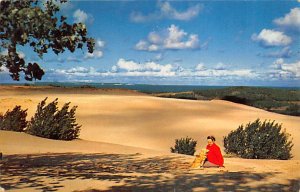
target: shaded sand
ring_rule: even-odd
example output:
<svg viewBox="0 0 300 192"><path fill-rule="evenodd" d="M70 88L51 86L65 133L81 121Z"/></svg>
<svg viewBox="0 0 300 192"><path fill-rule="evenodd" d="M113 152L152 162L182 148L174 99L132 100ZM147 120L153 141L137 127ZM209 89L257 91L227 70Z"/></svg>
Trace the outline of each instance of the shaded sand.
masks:
<svg viewBox="0 0 300 192"><path fill-rule="evenodd" d="M300 179L300 154L299 150L300 142L299 118L272 113L246 106L223 101L194 101L158 98L127 90L68 89L45 87L32 88L0 86L0 112L4 113L7 109L11 109L18 104L27 109L30 117L34 114L37 103L48 96L51 101L58 96L60 106L65 102L71 101L73 105L78 105L77 116L79 123L83 124L80 139L72 141L58 141L40 138L25 134L6 131L0 131L0 151L5 154L0 164L1 175L0 186L11 191L83 191L87 192L112 191L209 191L299 191ZM181 137L190 136L198 140L198 149L205 146L205 139L208 134L214 134L217 138L217 143L222 146L222 138L239 125L256 119L256 118L276 120L281 123L292 136L295 145L293 151L295 158L287 161L273 160L251 160L235 158L225 158L225 169L213 168L201 170L190 170L189 166L195 157L169 153L169 147L174 145L174 140Z"/></svg>
<svg viewBox="0 0 300 192"><path fill-rule="evenodd" d="M5 131L0 131L0 146L6 150L8 146L12 146L12 153L17 153L13 155L5 151L3 159L0 163L1 173L0 186L10 191L92 191L96 192L101 191L105 192L114 191L118 192L123 191L240 191L298 191L300 182L300 160L290 160L286 161L274 160L251 160L235 158L225 158L225 168L188 169L193 159L192 156L165 153L150 151L146 149L130 147L80 140L66 142L50 140L36 137L21 133L17 133ZM17 143L13 138L22 141L23 145ZM33 153L23 154L31 151ZM86 151L90 148L90 152ZM58 153L52 152L56 150Z"/></svg>

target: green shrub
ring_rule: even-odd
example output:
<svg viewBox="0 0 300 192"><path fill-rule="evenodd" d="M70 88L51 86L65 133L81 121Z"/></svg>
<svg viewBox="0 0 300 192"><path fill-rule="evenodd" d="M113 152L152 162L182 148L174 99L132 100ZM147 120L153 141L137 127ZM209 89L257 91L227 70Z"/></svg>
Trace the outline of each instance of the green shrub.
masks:
<svg viewBox="0 0 300 192"><path fill-rule="evenodd" d="M69 103L65 103L63 107L62 107L60 111L57 107L58 101L57 103L57 98L46 106L46 102L47 98L46 97L43 101L38 104L37 110L35 114L30 121L27 129L27 133L41 137L52 139L61 140L71 140L79 137L80 127L76 122L75 113L77 106L72 107L69 111Z"/></svg>
<svg viewBox="0 0 300 192"><path fill-rule="evenodd" d="M177 153L189 155L194 155L197 142L191 138L187 137L186 138L176 139L175 142L175 146L170 148L172 153Z"/></svg>
<svg viewBox="0 0 300 192"><path fill-rule="evenodd" d="M224 142L225 152L235 154L243 158L254 159L279 159L284 160L292 158L291 150L293 146L292 141L289 141L290 134L286 133L285 130L281 132L282 126L274 121L266 121L262 122L258 119L255 121L246 125L247 126L240 125L237 130L231 131L228 135L224 137Z"/></svg>
<svg viewBox="0 0 300 192"><path fill-rule="evenodd" d="M6 130L20 132L24 131L24 130L27 125L26 117L27 115L27 109L22 111L21 106L15 106L15 108L11 111L8 110L3 116L1 114L0 117L0 130Z"/></svg>

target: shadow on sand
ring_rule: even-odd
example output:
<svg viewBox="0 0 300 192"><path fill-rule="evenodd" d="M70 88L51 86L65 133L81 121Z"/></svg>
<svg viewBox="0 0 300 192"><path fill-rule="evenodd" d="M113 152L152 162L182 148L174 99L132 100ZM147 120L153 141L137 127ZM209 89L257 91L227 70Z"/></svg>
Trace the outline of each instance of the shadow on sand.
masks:
<svg viewBox="0 0 300 192"><path fill-rule="evenodd" d="M169 192L180 191L184 192L201 191L299 191L299 180L290 180L290 183L286 185L272 183L258 184L254 186L250 186L251 183L262 181L272 177L276 176L277 172L262 173L240 172L229 172L218 170L207 172L203 170L189 170L189 163L180 157L168 156L163 156L146 158L138 154L91 154L65 153L63 154L14 155L7 156L1 162L1 176L0 185L7 190L14 189L30 188L41 191L59 191L64 189L63 181L77 179L86 180L114 181L117 184L104 192L113 191L119 192L140 191L158 191ZM104 190L98 190L96 185L93 189L86 190L83 192L99 192Z"/></svg>

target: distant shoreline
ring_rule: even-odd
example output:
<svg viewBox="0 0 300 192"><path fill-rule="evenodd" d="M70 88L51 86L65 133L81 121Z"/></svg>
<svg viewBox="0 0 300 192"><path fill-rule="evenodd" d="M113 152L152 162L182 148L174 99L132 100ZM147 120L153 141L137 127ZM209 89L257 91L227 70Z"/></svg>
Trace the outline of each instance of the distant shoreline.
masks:
<svg viewBox="0 0 300 192"><path fill-rule="evenodd" d="M124 89L133 90L144 93L174 93L192 91L197 90L201 90L220 89L234 87L242 87L265 88L279 89L296 90L300 90L300 87L283 87L277 86L279 87L273 86L234 86L202 85L162 85L144 84L140 84L118 83L96 83L76 82L39 82L35 83L0 83L0 87L1 85L12 86L41 86L62 87L66 87L66 88L70 87L75 88L75 87L82 88L96 88L101 89L105 88L116 89L114 88L120 89Z"/></svg>
<svg viewBox="0 0 300 192"><path fill-rule="evenodd" d="M143 93L133 90L118 88L101 88L85 87L87 86L81 87L62 87L45 85L33 86L25 86L21 84L17 85L1 85L0 83L0 95L4 96L10 93L11 92L13 92L18 95L19 94L25 94L23 93L29 94L33 93L40 94L54 94L52 93L59 94L78 94L97 95L101 94L106 95L145 95L145 93Z"/></svg>

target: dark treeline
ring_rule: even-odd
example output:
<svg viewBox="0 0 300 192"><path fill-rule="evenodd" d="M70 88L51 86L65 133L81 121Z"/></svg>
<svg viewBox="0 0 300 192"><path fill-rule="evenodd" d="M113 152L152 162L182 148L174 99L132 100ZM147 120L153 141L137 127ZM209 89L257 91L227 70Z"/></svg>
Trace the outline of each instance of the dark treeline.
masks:
<svg viewBox="0 0 300 192"><path fill-rule="evenodd" d="M204 100L220 99L251 106L255 107L269 111L287 115L300 116L300 90L294 89L267 88L258 87L227 87L229 88L217 89L195 90L190 92L172 93L168 93L158 94L158 96L162 97L177 98L181 99Z"/></svg>

